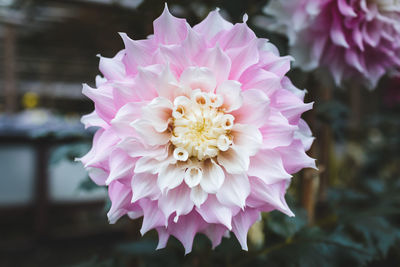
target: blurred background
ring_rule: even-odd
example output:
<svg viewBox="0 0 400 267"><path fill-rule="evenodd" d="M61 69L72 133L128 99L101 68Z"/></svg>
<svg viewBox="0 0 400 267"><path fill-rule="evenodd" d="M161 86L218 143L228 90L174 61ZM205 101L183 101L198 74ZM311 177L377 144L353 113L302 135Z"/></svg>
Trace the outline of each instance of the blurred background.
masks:
<svg viewBox="0 0 400 267"><path fill-rule="evenodd" d="M106 212L109 207L106 190L95 186L89 179L81 164L73 161L89 150L94 129L84 130L79 117L92 111L94 105L81 94L81 83L93 85L95 76L99 73L97 53L110 58L124 47L117 32L125 32L133 39L142 39L152 33L152 21L162 13L164 1L148 0L0 0L0 266L161 266L266 266L400 266L400 78L384 77L373 92L353 85L349 82L347 88L339 89L320 80L323 75L292 70L289 75L296 87L308 89L307 102L315 101L314 110L306 113L305 117L317 138L310 152L317 161L320 171L304 170L295 176L287 196L288 204L295 211L296 217L290 218L277 212L264 214L263 219L252 228L249 235L249 253L242 252L234 236L226 240L213 252L208 240L200 234L195 240L193 252L184 258L183 247L172 238L166 249L155 251L157 236L154 231L140 238L140 220L133 221L123 218L114 225L108 225ZM287 39L264 30L262 10L268 0L230 1L193 0L189 1L168 1L171 13L179 17L185 17L192 26L205 18L209 11L219 7L223 16L233 22L241 22L245 12L250 16L249 25L259 37L267 38L278 47L282 55L287 55Z"/></svg>

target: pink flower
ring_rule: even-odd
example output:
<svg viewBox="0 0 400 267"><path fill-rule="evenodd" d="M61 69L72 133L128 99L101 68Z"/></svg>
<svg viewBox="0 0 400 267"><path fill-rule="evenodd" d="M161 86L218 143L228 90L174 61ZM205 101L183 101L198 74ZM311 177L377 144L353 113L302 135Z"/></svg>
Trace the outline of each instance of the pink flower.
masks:
<svg viewBox="0 0 400 267"><path fill-rule="evenodd" d="M297 1L288 0L271 1L264 11L274 18L266 28L283 33L288 36L291 53L296 57L296 65L307 71L320 67L324 67L330 70L337 85L348 78L361 81L370 88L374 88L382 75L391 70L400 66L400 2L396 0L301 0Z"/></svg>
<svg viewBox="0 0 400 267"><path fill-rule="evenodd" d="M315 167L314 160L305 154L313 140L309 127L300 117L303 112L311 109L312 105L303 103L304 92L293 86L285 74L290 68L290 57L280 57L276 48L265 39L258 39L245 22L233 25L222 18L217 10L210 13L206 19L191 29L186 20L173 17L166 7L161 16L154 21L154 33L145 40L134 41L125 34L120 34L126 47L113 58L100 57L100 70L105 76L96 78L97 90L84 85L83 93L95 102L95 111L83 117L82 122L87 126L100 126L94 137L92 149L81 160L93 181L100 185L107 185L112 206L108 214L110 223L114 223L122 216L126 214L133 219L143 216L141 235L152 229L157 229L159 236L159 248L165 247L169 236L173 235L182 242L188 254L191 250L194 237L198 232L203 233L211 239L213 248L220 243L223 236L231 231L236 235L243 249L247 249L246 237L249 227L259 218L262 211L278 210L293 216L285 201L284 196L292 174L305 167Z"/></svg>

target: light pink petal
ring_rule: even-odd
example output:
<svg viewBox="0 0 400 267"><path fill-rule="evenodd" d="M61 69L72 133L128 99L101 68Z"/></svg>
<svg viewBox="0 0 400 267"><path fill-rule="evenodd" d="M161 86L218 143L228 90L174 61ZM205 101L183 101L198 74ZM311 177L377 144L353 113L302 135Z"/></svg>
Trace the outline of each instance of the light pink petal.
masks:
<svg viewBox="0 0 400 267"><path fill-rule="evenodd" d="M163 191L175 188L180 185L183 181L185 174L185 168L180 167L176 164L170 164L161 168L159 171L158 177L157 184L160 190Z"/></svg>
<svg viewBox="0 0 400 267"><path fill-rule="evenodd" d="M149 198L153 200L157 199L161 194L161 191L158 189L157 184L157 175L148 173L137 173L133 175L131 182L132 193L132 197L131 202L133 203L140 199L148 197Z"/></svg>
<svg viewBox="0 0 400 267"><path fill-rule="evenodd" d="M344 16L354 17L358 16L357 15L354 10L352 6L345 0L338 0L337 3L338 3L338 7L340 11Z"/></svg>
<svg viewBox="0 0 400 267"><path fill-rule="evenodd" d="M258 177L267 184L272 184L283 180L287 180L291 178L291 174L287 173L284 167L281 156L278 152L271 150L260 150L255 156L250 158L250 164L248 172L248 176L254 176Z"/></svg>
<svg viewBox="0 0 400 267"><path fill-rule="evenodd" d="M126 104L132 102L139 102L144 100L143 96L141 95L141 91L136 89L141 85L138 85L132 77L128 77L123 80L114 81L110 82L110 86L112 86L113 90L112 94L116 108L119 109L125 105Z"/></svg>
<svg viewBox="0 0 400 267"><path fill-rule="evenodd" d="M182 42L186 37L189 25L187 24L185 19L177 18L171 15L168 8L166 3L164 10L160 17L157 18L153 23L154 33L154 37L157 43L168 44L178 44Z"/></svg>
<svg viewBox="0 0 400 267"><path fill-rule="evenodd" d="M128 212L128 208L131 204L130 200L132 191L131 193L130 187L118 182L119 181L113 181L109 186L108 191L111 202L111 208L107 214L110 224L114 224L117 220Z"/></svg>
<svg viewBox="0 0 400 267"><path fill-rule="evenodd" d="M180 77L180 84L183 86L193 89L201 89L202 91L209 92L214 92L216 85L216 80L215 76L211 70L207 68L203 67L187 67L183 72Z"/></svg>
<svg viewBox="0 0 400 267"><path fill-rule="evenodd" d="M161 133L155 130L153 126L151 121L150 121L139 119L130 124L136 131L144 142L149 145L151 146L164 145L168 143L170 139L171 133L167 131Z"/></svg>
<svg viewBox="0 0 400 267"><path fill-rule="evenodd" d="M82 116L81 121L81 123L83 123L86 129L90 127L97 127L104 128L108 128L108 124L101 118L97 115L96 111L94 110L92 113Z"/></svg>
<svg viewBox="0 0 400 267"><path fill-rule="evenodd" d="M186 215L181 217L177 223L174 223L171 217L168 224L168 233L176 237L183 245L185 249L185 255L191 252L194 238L197 232L203 230L207 226L200 216L197 212L193 211Z"/></svg>
<svg viewBox="0 0 400 267"><path fill-rule="evenodd" d="M244 47L241 47L228 50L226 53L231 59L231 70L229 75L229 79L234 80L238 80L245 70L246 71L249 67L258 63L259 57L258 48L257 50L258 43L256 38L249 43L246 43Z"/></svg>
<svg viewBox="0 0 400 267"><path fill-rule="evenodd" d="M189 93L189 89L185 91L185 89L180 87L178 82L176 78L172 72L171 71L169 64L164 68L164 69L161 74L158 80L157 79L157 84L156 89L159 96L162 97L166 98L172 101L174 100L176 96L183 95Z"/></svg>
<svg viewBox="0 0 400 267"><path fill-rule="evenodd" d="M123 178L131 178L133 174L133 172L135 165L136 159L131 158L126 152L121 149L116 149L111 152L109 162L110 173L106 181L106 185L109 185L112 181Z"/></svg>
<svg viewBox="0 0 400 267"><path fill-rule="evenodd" d="M244 124L253 125L259 128L265 124L268 119L269 107L270 101L266 94L259 90L252 89L242 92L243 102L242 106L237 110L233 111L232 114L235 118L235 123L239 123Z"/></svg>
<svg viewBox="0 0 400 267"><path fill-rule="evenodd" d="M289 91L295 95L300 99L303 101L304 101L304 98L307 91L306 90L302 90L298 88L295 86L294 85L289 78L285 76L281 81L282 88L283 88Z"/></svg>
<svg viewBox="0 0 400 267"><path fill-rule="evenodd" d="M152 54L155 48L152 44L152 40L147 39L145 40L141 40L135 41L131 39L124 33L120 33L120 35L123 40L125 47L125 51L126 53L123 61L126 67L127 74L136 74L138 66L146 66L152 64Z"/></svg>
<svg viewBox="0 0 400 267"><path fill-rule="evenodd" d="M333 20L332 27L330 31L330 33L331 41L335 44L342 47L349 48L349 45L346 40L339 16L338 14L334 13L333 16Z"/></svg>
<svg viewBox="0 0 400 267"><path fill-rule="evenodd" d="M138 97L142 100L146 100L150 101L156 97L157 97L156 85L155 81L159 78L159 76L162 71L162 66L160 65L150 65L152 66L143 67L139 67L137 76L135 78L135 92Z"/></svg>
<svg viewBox="0 0 400 267"><path fill-rule="evenodd" d="M262 144L262 136L258 128L252 125L234 124L234 125L231 131L233 138L234 145L236 146L238 151L244 152L250 156L254 156L260 148Z"/></svg>
<svg viewBox="0 0 400 267"><path fill-rule="evenodd" d="M158 233L159 241L156 250L158 250L166 247L169 237L170 236L167 231L165 227L158 227L156 229Z"/></svg>
<svg viewBox="0 0 400 267"><path fill-rule="evenodd" d="M124 150L128 153L129 156L134 157L150 157L155 159L159 161L166 159L168 156L169 149L169 145L153 146L149 146L143 143L140 139L136 138L127 138L118 144L118 147Z"/></svg>
<svg viewBox="0 0 400 267"><path fill-rule="evenodd" d="M222 185L225 178L225 175L222 169L219 165L215 163L216 162L212 159L204 162L202 167L203 173L202 180L200 181L200 185L204 191L211 194L215 194Z"/></svg>
<svg viewBox="0 0 400 267"><path fill-rule="evenodd" d="M194 30L203 35L208 39L206 40L211 40L214 36L223 31L231 29L233 27L232 23L231 23L227 21L223 18L221 16L219 13L219 9L216 9L208 14L208 16L201 22L193 27Z"/></svg>
<svg viewBox="0 0 400 267"><path fill-rule="evenodd" d="M232 230L241 245L242 249L247 251L248 250L247 243L247 235L248 231L253 224L258 220L261 218L260 213L258 210L249 208L247 208L243 211L242 211L233 218L232 223Z"/></svg>
<svg viewBox="0 0 400 267"><path fill-rule="evenodd" d="M216 195L218 201L224 205L231 207L235 207L244 208L245 206L246 199L250 193L250 186L249 182L248 177L245 173L237 174L229 174L227 173L225 178L224 183L219 190Z"/></svg>
<svg viewBox="0 0 400 267"><path fill-rule="evenodd" d="M118 138L115 134L115 132L110 129L106 130L100 129L95 134L93 140L93 144L91 149L86 155L79 159L84 165L86 167L90 166L95 167L97 163L102 161L109 157L110 149L112 149L114 145L118 142Z"/></svg>
<svg viewBox="0 0 400 267"><path fill-rule="evenodd" d="M230 230L231 230L232 226L231 227L232 215L232 209L222 204L216 199L215 195L209 195L209 196L206 202L199 207L196 207L196 210L202 217L207 223L221 224L223 225Z"/></svg>
<svg viewBox="0 0 400 267"><path fill-rule="evenodd" d="M142 226L139 232L143 235L148 231L154 228L157 228L162 226L166 226L168 221L158 206L157 201L152 201L146 198L144 199L139 200L139 203L144 212Z"/></svg>
<svg viewBox="0 0 400 267"><path fill-rule="evenodd" d="M295 139L299 139L303 144L305 151L307 151L310 149L313 142L315 138L311 136L313 135L312 134L311 130L306 122L302 119L300 119L298 124L299 130L294 133L294 135Z"/></svg>
<svg viewBox="0 0 400 267"><path fill-rule="evenodd" d="M159 62L163 62L165 64L169 64L169 66L173 72L175 74L180 75L186 67L192 65L191 62L190 57L189 57L182 51L183 49L181 45L160 45L156 55Z"/></svg>
<svg viewBox="0 0 400 267"><path fill-rule="evenodd" d="M228 231L228 229L224 226L217 224L209 224L206 229L203 230L203 233L211 240L212 244L212 249L213 249L221 243L222 239L222 238Z"/></svg>
<svg viewBox="0 0 400 267"><path fill-rule="evenodd" d="M190 194L191 190L184 184L180 186L170 190L164 194L159 198L158 205L167 219L171 214L175 213L175 216L173 220L175 223L178 222L179 216L188 214L192 210L194 205L190 198Z"/></svg>
<svg viewBox="0 0 400 267"><path fill-rule="evenodd" d="M222 49L225 51L230 50L228 49L242 48L246 46L254 41L257 41L257 38L253 31L248 27L246 23L236 23L232 28L227 31L217 39ZM256 45L255 49L256 51L258 47Z"/></svg>
<svg viewBox="0 0 400 267"><path fill-rule="evenodd" d="M155 130L160 133L166 131L168 127L170 121L169 120L172 114L172 110L173 106L171 102L167 99L162 97L157 97L151 101L151 102L142 109L143 113L141 118L150 122Z"/></svg>
<svg viewBox="0 0 400 267"><path fill-rule="evenodd" d="M92 100L94 103L96 112L99 116L101 118L106 122L108 122L113 118L116 113L116 110L112 96L112 90L109 86L105 85L102 86L96 89L90 87L86 84L83 84L83 86L82 93Z"/></svg>
<svg viewBox="0 0 400 267"><path fill-rule="evenodd" d="M287 146L293 141L294 134L298 127L289 124L289 122L286 117L283 116L279 111L275 109L271 109L267 123L263 127L259 128L263 138L262 143L262 149L270 149L281 146Z"/></svg>
<svg viewBox="0 0 400 267"><path fill-rule="evenodd" d="M297 124L300 119L301 114L306 111L311 109L314 103L305 103L300 99L292 93L287 90L283 89L277 91L271 99L271 105L280 111L288 120L290 124Z"/></svg>
<svg viewBox="0 0 400 267"><path fill-rule="evenodd" d="M126 138L134 136L138 136L137 135L134 128L129 124L142 117L142 109L148 102L132 102L127 104L120 108L114 118L111 122L112 127L120 138Z"/></svg>
<svg viewBox="0 0 400 267"><path fill-rule="evenodd" d="M204 53L200 59L199 58L200 65L209 68L214 74L216 76L217 84L220 84L228 79L231 69L231 61L228 55L222 51L218 44L217 46L213 47L206 51Z"/></svg>
<svg viewBox="0 0 400 267"><path fill-rule="evenodd" d="M260 66L265 70L273 73L277 75L281 78L283 78L290 69L290 65L292 60L294 60L293 57L289 56L283 56L283 57L275 55L273 52L264 52L260 53Z"/></svg>
<svg viewBox="0 0 400 267"><path fill-rule="evenodd" d="M231 112L231 111L239 109L242 105L243 101L243 99L241 95L241 84L238 82L233 80L229 80L224 82L218 86L216 90L216 94L222 95L223 99L223 103L222 108L224 108L225 112Z"/></svg>
<svg viewBox="0 0 400 267"><path fill-rule="evenodd" d="M106 185L105 181L109 175L108 171L103 170L105 169L94 167L86 167L86 169L88 173L88 175L97 185L102 186Z"/></svg>
<svg viewBox="0 0 400 267"><path fill-rule="evenodd" d="M270 211L275 209L280 211L291 217L294 216L293 212L289 208L284 197L286 192L286 181L282 181L277 183L267 185L260 179L256 177L250 177L251 193L247 200L247 204L252 207L258 208L259 210L266 211Z"/></svg>
<svg viewBox="0 0 400 267"><path fill-rule="evenodd" d="M264 92L268 96L272 95L276 90L280 89L281 78L273 72L267 71L258 67L251 67L244 72L241 76L239 80L242 84L242 90L255 89L260 90Z"/></svg>
<svg viewBox="0 0 400 267"><path fill-rule="evenodd" d="M206 41L204 36L200 34L193 29L189 27L188 29L188 33L186 38L183 42L182 44L182 48L184 52L183 54L192 62L196 61L196 59L207 47Z"/></svg>
<svg viewBox="0 0 400 267"><path fill-rule="evenodd" d="M159 173L161 169L162 168L166 165L170 164L174 164L176 161L173 157L169 157L166 159L160 161L155 158L152 156L144 156L140 158L139 158L136 163L134 172L136 173L140 173L147 172L154 174Z"/></svg>
<svg viewBox="0 0 400 267"><path fill-rule="evenodd" d="M284 167L288 173L293 173L297 172L303 168L312 168L316 169L315 160L308 156L305 152L303 144L300 140L294 140L290 146L286 147L281 147L274 149L279 152L282 158Z"/></svg>
<svg viewBox="0 0 400 267"><path fill-rule="evenodd" d="M217 160L219 164L223 166L228 173L237 174L242 173L247 171L249 167L249 155L246 153L242 153L245 151L241 151L240 148L237 148L234 146L228 150L223 152L221 150L217 158Z"/></svg>
<svg viewBox="0 0 400 267"><path fill-rule="evenodd" d="M126 51L122 50L113 58L109 58L103 57L99 55L100 60L99 65L99 69L107 80L119 80L124 79L125 74L126 75L125 71L125 67L122 61L122 58L125 52Z"/></svg>

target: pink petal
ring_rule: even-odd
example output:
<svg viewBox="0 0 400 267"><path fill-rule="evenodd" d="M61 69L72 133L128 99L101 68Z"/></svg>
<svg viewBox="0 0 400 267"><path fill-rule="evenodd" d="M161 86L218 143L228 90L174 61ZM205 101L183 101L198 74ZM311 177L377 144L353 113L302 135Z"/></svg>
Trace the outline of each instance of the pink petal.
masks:
<svg viewBox="0 0 400 267"><path fill-rule="evenodd" d="M144 120L140 119L135 121L130 125L134 128L141 138L141 139L145 141L145 143L151 146L164 145L168 143L169 142L171 133L167 131L161 133L155 130L151 122Z"/></svg>
<svg viewBox="0 0 400 267"><path fill-rule="evenodd" d="M275 150L279 152L282 158L284 167L288 173L293 173L297 172L303 168L312 168L316 169L315 160L308 156L305 152L303 144L300 140L294 140L290 146L276 148Z"/></svg>
<svg viewBox="0 0 400 267"><path fill-rule="evenodd" d="M231 61L228 55L222 51L218 44L217 46L214 47L209 49L210 50L205 51L201 58L199 60L200 65L209 68L215 74L217 82L217 84L220 84L228 79L231 69Z"/></svg>
<svg viewBox="0 0 400 267"><path fill-rule="evenodd" d="M169 145L153 146L149 146L143 143L140 139L136 138L126 138L118 144L118 147L126 151L130 157L150 157L155 159L159 161L166 159L168 157L169 149Z"/></svg>
<svg viewBox="0 0 400 267"><path fill-rule="evenodd" d="M199 207L196 207L196 211L201 215L204 220L208 223L222 224L223 225L230 230L231 230L232 226L231 227L232 215L232 209L220 203L215 196L216 195L209 195L209 196L206 202Z"/></svg>
<svg viewBox="0 0 400 267"><path fill-rule="evenodd" d="M128 178L129 180L132 176L135 165L136 160L130 157L126 153L126 152L120 149L115 149L115 150L111 152L109 162L110 173L106 181L106 185L109 185L112 181L123 178Z"/></svg>
<svg viewBox="0 0 400 267"><path fill-rule="evenodd" d="M244 47L241 47L228 50L226 53L231 59L231 69L229 79L234 80L238 80L243 73L250 67L258 62L259 58L258 48L257 50L258 44L257 39L253 39L250 43L246 43Z"/></svg>
<svg viewBox="0 0 400 267"><path fill-rule="evenodd" d="M247 251L248 250L247 243L247 234L250 227L258 220L260 220L260 213L257 209L246 208L246 210L240 212L233 218L232 223L232 230L241 245L242 249Z"/></svg>
<svg viewBox="0 0 400 267"><path fill-rule="evenodd" d="M87 130L88 127L93 127L108 128L108 124L102 119L98 116L95 110L92 113L82 116L81 120L81 124L82 122Z"/></svg>
<svg viewBox="0 0 400 267"><path fill-rule="evenodd" d="M99 65L99 69L107 80L117 80L124 79L125 74L126 75L125 71L125 67L122 61L122 58L125 52L124 50L118 53L114 58L109 58L103 57L99 55L100 60Z"/></svg>
<svg viewBox="0 0 400 267"><path fill-rule="evenodd" d="M262 210L263 211L270 211L276 209L289 216L294 216L293 212L289 208L284 197L286 192L286 181L282 181L277 183L271 184L266 184L260 179L256 177L250 177L251 193L248 199L248 205Z"/></svg>
<svg viewBox="0 0 400 267"><path fill-rule="evenodd" d="M187 24L185 19L177 18L171 15L168 8L166 3L164 10L160 17L157 18L153 23L154 33L154 37L157 43L168 44L178 44L182 42L186 37L189 25Z"/></svg>
<svg viewBox="0 0 400 267"><path fill-rule="evenodd" d="M221 243L222 239L222 238L228 231L228 229L224 226L217 224L209 224L206 229L203 230L203 233L211 240L212 244L212 249L213 249Z"/></svg>
<svg viewBox="0 0 400 267"><path fill-rule="evenodd" d="M332 27L330 31L330 33L331 41L335 44L342 47L349 48L349 44L347 43L346 38L343 31L340 19L338 14L334 13L333 16L333 20Z"/></svg>
<svg viewBox="0 0 400 267"><path fill-rule="evenodd" d="M269 98L261 91L252 89L242 92L243 102L242 106L237 110L233 111L232 114L235 118L235 123L239 123L244 124L253 125L259 128L267 122L268 118L269 106L270 102Z"/></svg>
<svg viewBox="0 0 400 267"><path fill-rule="evenodd" d="M170 164L161 168L159 171L158 177L157 184L160 190L164 192L167 189L171 189L175 188L180 185L183 181L185 174L185 168L183 168L175 164Z"/></svg>
<svg viewBox="0 0 400 267"><path fill-rule="evenodd" d="M128 208L131 204L130 200L131 198L131 192L130 187L118 182L119 181L113 181L109 186L108 191L111 202L111 208L107 214L110 224L114 224L117 220L128 212Z"/></svg>
<svg viewBox="0 0 400 267"><path fill-rule="evenodd" d="M223 31L231 29L233 27L232 23L229 22L222 18L219 13L219 9L215 9L217 10L210 12L206 18L201 22L193 27L194 30L203 35L204 35L207 40L211 40L214 36Z"/></svg>
<svg viewBox="0 0 400 267"><path fill-rule="evenodd" d="M114 118L111 122L112 127L120 138L127 138L132 137L137 135L134 128L130 124L142 116L142 109L148 102L132 102L127 104L120 108Z"/></svg>
<svg viewBox="0 0 400 267"><path fill-rule="evenodd" d="M155 48L152 44L153 41L149 39L135 41L131 39L124 33L120 33L120 35L123 40L125 47L125 51L126 53L123 61L126 67L126 72L129 74L136 74L138 66L146 66L152 64L152 54Z"/></svg>
<svg viewBox="0 0 400 267"><path fill-rule="evenodd" d="M96 112L99 116L101 118L106 122L109 122L114 116L116 112L116 110L112 96L112 89L108 86L104 85L96 89L90 87L86 84L83 84L83 86L82 93L92 100L95 104L95 108Z"/></svg>
<svg viewBox="0 0 400 267"><path fill-rule="evenodd" d="M156 229L158 233L159 241L156 250L158 250L166 247L167 241L168 243L169 235L166 229L167 228L161 227L156 228Z"/></svg>
<svg viewBox="0 0 400 267"><path fill-rule="evenodd" d="M312 134L311 130L306 122L302 119L300 119L298 124L299 130L294 133L294 135L295 139L299 139L302 143L304 147L305 151L307 151L310 149L313 142L315 138L311 136L313 135Z"/></svg>
<svg viewBox="0 0 400 267"><path fill-rule="evenodd" d="M257 41L257 38L253 31L248 27L246 23L236 23L231 29L227 30L224 34L219 37L217 41L218 41L222 49L225 51L236 48L242 48L246 46L254 41ZM257 46L256 49L257 51Z"/></svg>
<svg viewBox="0 0 400 267"><path fill-rule="evenodd" d="M258 67L251 67L244 72L241 76L239 80L242 84L242 90L255 89L260 90L264 92L268 96L272 95L272 93L281 88L281 78L273 72L267 71Z"/></svg>
<svg viewBox="0 0 400 267"><path fill-rule="evenodd" d="M146 198L144 199L139 200L139 203L144 213L143 218L142 226L139 232L143 235L148 231L154 228L157 228L161 226L167 226L167 222L168 222L166 218L159 208L157 202L158 201L152 201Z"/></svg>
<svg viewBox="0 0 400 267"><path fill-rule="evenodd" d="M294 134L297 129L297 127L293 125L290 125L286 117L283 116L279 111L275 109L271 109L270 115L269 115L267 123L262 127L260 129L261 134L263 139L262 142L262 149L270 149L281 146L288 146L292 142Z"/></svg>
<svg viewBox="0 0 400 267"><path fill-rule="evenodd" d="M248 173L249 176L254 176L258 177L267 184L272 184L284 180L291 178L291 175L286 172L280 154L275 151L271 150L261 150L253 157L251 157L250 162Z"/></svg>

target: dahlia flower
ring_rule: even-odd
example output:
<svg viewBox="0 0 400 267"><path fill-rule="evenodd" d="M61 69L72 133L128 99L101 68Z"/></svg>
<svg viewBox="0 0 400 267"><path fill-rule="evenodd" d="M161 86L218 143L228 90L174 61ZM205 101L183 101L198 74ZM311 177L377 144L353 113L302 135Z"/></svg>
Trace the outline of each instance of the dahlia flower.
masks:
<svg viewBox="0 0 400 267"><path fill-rule="evenodd" d="M235 234L243 249L247 249L246 238L249 227L259 219L262 211L278 210L293 216L283 197L292 174L305 167L314 167L314 160L305 155L313 140L309 127L300 117L304 111L311 109L313 103L303 103L304 91L295 88L285 74L290 68L290 57L281 57L274 46L266 40L257 38L246 24L247 15L242 23L233 25L222 18L216 10L210 13L203 21L191 28L185 20L172 16L166 7L161 16L154 21L154 34L143 40L132 40L125 33L120 34L126 47L113 58L100 57L99 69L105 77L96 77L97 90L84 84L82 92L93 101L95 106L94 112L81 118L86 127L95 126L99 127L94 136L92 149L81 159L91 178L99 185L107 186L112 205L108 214L109 222L114 223L124 214L133 219L143 217L141 235L154 228L159 234L158 248L164 248L171 234L181 241L187 254L191 251L194 236L198 233L203 233L209 237L214 248L221 242L221 238L231 231Z"/></svg>
<svg viewBox="0 0 400 267"><path fill-rule="evenodd" d="M280 0L278 1L270 1L269 5L264 9L265 13L273 17L266 26L268 29L286 34L289 39L290 48L298 66L307 71L319 67L324 67L330 70L337 85L341 84L343 80L350 78L361 81L369 88L374 88L382 75L391 70L400 66L400 0L301 0L297 1L289 0Z"/></svg>

